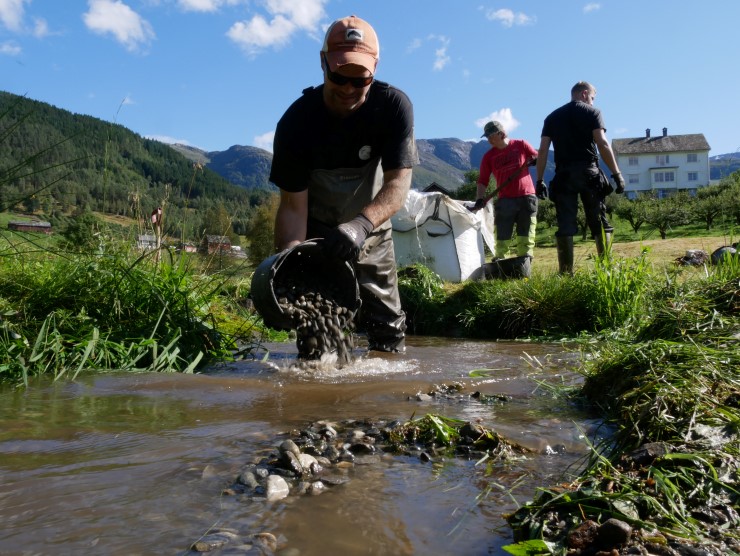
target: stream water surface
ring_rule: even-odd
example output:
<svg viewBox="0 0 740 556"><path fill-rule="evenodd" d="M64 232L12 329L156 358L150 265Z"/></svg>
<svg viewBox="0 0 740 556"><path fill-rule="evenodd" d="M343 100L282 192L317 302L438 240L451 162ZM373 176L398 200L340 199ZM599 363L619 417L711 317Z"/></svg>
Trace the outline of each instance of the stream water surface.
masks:
<svg viewBox="0 0 740 556"><path fill-rule="evenodd" d="M190 545L213 528L227 528L244 535L269 531L280 541L278 553L295 556L328 555L471 555L500 554L513 537L504 516L534 496L536 488L556 484L578 470L592 438L602 432L598 423L553 395L547 384L571 384L580 380L573 370L580 355L559 344L485 342L409 336L406 355L364 355L344 369L296 369L295 345L268 344L269 357L220 366L202 374L105 374L52 383L36 383L26 389L5 387L0 393L0 555L90 554L109 555L191 554ZM372 465L358 465L348 471L349 481L317 496L292 496L276 502L223 494L247 462L266 454L286 438L285 434L319 420L382 419L406 420L430 413L475 421L534 451L528 457L504 463L478 462L462 458L436 458L427 463L415 456L389 455ZM418 401L417 395L454 382L462 384L462 397ZM506 395L509 401L487 405L467 396L477 391L489 395Z"/></svg>

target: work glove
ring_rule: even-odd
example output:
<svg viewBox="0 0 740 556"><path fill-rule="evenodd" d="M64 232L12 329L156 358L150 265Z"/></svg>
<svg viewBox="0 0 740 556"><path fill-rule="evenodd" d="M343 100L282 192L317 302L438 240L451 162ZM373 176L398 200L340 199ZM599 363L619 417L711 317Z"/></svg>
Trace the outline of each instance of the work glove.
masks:
<svg viewBox="0 0 740 556"><path fill-rule="evenodd" d="M482 198L476 200L475 204L472 209L473 212L480 210L484 208L486 203L484 199Z"/></svg>
<svg viewBox="0 0 740 556"><path fill-rule="evenodd" d="M536 195L538 199L544 200L548 198L548 192L546 184L544 180L540 179L541 180L537 180L536 187Z"/></svg>
<svg viewBox="0 0 740 556"><path fill-rule="evenodd" d="M625 188L625 182L620 172L612 174L612 178L616 184L615 193L620 194L624 192Z"/></svg>
<svg viewBox="0 0 740 556"><path fill-rule="evenodd" d="M374 227L372 223L363 214L359 214L348 222L341 224L336 227L331 229L326 235L324 242L324 250L327 255L343 260L349 260L358 258L362 246L367 236Z"/></svg>

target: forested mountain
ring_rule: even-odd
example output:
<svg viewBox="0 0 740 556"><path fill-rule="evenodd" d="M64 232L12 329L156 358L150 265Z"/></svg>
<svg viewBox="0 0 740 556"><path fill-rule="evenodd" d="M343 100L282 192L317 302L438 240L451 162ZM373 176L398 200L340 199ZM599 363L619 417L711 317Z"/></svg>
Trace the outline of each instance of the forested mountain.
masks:
<svg viewBox="0 0 740 556"><path fill-rule="evenodd" d="M207 212L225 208L233 222L234 233L243 234L253 208L266 196L265 191L237 186L215 172L188 159L165 144L144 138L120 125L59 109L51 105L0 91L0 210L14 209L43 215L47 219L62 218L76 211L89 210L140 219L145 218L158 206L166 206L169 226L181 226L180 230L168 229L169 234L195 239L201 235L204 216Z"/></svg>

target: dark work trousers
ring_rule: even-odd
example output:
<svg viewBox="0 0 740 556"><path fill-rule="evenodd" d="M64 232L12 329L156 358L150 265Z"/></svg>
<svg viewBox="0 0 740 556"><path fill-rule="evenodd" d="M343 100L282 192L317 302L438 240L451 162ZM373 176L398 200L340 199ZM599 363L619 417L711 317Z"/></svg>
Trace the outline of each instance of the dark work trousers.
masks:
<svg viewBox="0 0 740 556"><path fill-rule="evenodd" d="M588 226L593 238L601 237L602 229L607 233L611 233L613 229L606 217L605 197L598 193L598 186L600 177L598 166L594 164L573 164L556 168L556 173L551 183L551 198L555 204L558 229L555 235L561 237L574 236L578 234L577 214L579 196L583 206Z"/></svg>
<svg viewBox="0 0 740 556"><path fill-rule="evenodd" d="M367 333L370 348L385 351L403 351L406 326L405 314L401 307L394 248L390 221L369 234L364 243L357 261L353 264L362 302L360 310L355 322L358 331ZM329 227L315 220L308 219L308 237L325 237Z"/></svg>
<svg viewBox="0 0 740 556"><path fill-rule="evenodd" d="M358 329L367 333L370 347L390 352L397 347L402 347L406 331L405 314L402 310L398 286L396 263L391 227L389 226L384 230L376 231L370 234L364 244L358 260L354 266L359 286L362 303L359 316Z"/></svg>

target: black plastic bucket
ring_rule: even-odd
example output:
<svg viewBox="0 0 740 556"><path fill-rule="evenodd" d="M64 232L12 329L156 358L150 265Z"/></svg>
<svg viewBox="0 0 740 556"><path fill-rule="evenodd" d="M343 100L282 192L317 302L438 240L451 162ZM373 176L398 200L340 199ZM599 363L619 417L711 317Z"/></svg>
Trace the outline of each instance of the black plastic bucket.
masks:
<svg viewBox="0 0 740 556"><path fill-rule="evenodd" d="M339 305L355 313L361 305L359 289L353 267L348 262L326 256L320 244L321 240L309 240L265 259L254 272L251 283L251 296L256 309L267 326L280 330L290 330L294 327L290 317L284 311L280 304L280 298L289 297L294 290L319 292L331 298Z"/></svg>
<svg viewBox="0 0 740 556"><path fill-rule="evenodd" d="M529 278L531 274L531 257L527 255L501 259L495 259L491 262L483 265L478 273L476 273L475 279L510 279Z"/></svg>

